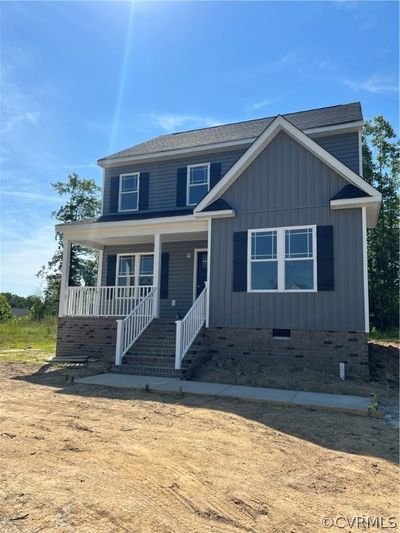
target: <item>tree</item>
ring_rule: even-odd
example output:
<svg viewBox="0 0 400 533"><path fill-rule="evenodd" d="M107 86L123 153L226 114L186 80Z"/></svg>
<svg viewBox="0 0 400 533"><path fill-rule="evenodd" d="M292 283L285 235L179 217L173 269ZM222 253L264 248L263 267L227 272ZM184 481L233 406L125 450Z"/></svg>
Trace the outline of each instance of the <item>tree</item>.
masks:
<svg viewBox="0 0 400 533"><path fill-rule="evenodd" d="M92 179L83 179L74 173L69 175L66 182L58 182L51 185L61 197L67 197L67 202L51 215L58 221L64 223L93 218L97 217L100 213L100 200L99 195L100 189ZM52 257L46 265L42 267L37 276L45 280L44 295L44 300L46 307L46 314L56 314L58 306L61 278L61 271L63 252L63 237L61 233L56 232L57 249ZM97 253L91 249L75 244L71 248L71 258L69 284L73 286L84 285L95 285L97 276Z"/></svg>
<svg viewBox="0 0 400 533"><path fill-rule="evenodd" d="M381 116L376 116L373 120L365 123L362 139L362 144L364 179L382 193L382 206L378 221L377 227L369 231L368 238L369 287L371 324L379 330L387 330L398 327L399 319L399 291L398 258L399 216L399 166L400 144L390 123Z"/></svg>
<svg viewBox="0 0 400 533"><path fill-rule="evenodd" d="M5 322L12 319L13 315L11 307L3 293L0 293L0 322Z"/></svg>
<svg viewBox="0 0 400 533"><path fill-rule="evenodd" d="M8 302L11 308L16 308L31 309L32 306L40 300L40 296L32 295L25 297L10 293L6 292L2 293Z"/></svg>

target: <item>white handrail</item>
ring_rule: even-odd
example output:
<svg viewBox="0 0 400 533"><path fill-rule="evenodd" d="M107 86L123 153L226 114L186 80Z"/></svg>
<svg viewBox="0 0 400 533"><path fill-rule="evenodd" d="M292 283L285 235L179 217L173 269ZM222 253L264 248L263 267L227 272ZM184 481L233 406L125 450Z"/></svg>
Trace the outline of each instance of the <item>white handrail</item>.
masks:
<svg viewBox="0 0 400 533"><path fill-rule="evenodd" d="M66 316L125 316L129 314L131 310L137 306L144 297L152 290L153 286L103 286L101 287L68 287L66 290Z"/></svg>
<svg viewBox="0 0 400 533"><path fill-rule="evenodd" d="M176 321L176 341L175 364L175 369L180 369L183 359L193 342L206 320L207 312L207 303L208 293L207 284L183 319Z"/></svg>
<svg viewBox="0 0 400 533"><path fill-rule="evenodd" d="M157 289L154 287L126 317L121 320L117 320L116 358L115 359L115 365L122 365L122 359L124 355L143 332L154 318L156 313L156 307Z"/></svg>

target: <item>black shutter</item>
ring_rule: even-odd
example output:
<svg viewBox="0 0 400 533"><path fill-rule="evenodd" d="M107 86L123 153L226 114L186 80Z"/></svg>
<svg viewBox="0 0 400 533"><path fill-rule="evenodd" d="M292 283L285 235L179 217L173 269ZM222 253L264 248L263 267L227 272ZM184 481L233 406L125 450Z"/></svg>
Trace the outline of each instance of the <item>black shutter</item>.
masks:
<svg viewBox="0 0 400 533"><path fill-rule="evenodd" d="M221 163L212 163L210 166L210 190L218 183L221 177Z"/></svg>
<svg viewBox="0 0 400 533"><path fill-rule="evenodd" d="M161 259L160 294L160 298L163 299L167 299L168 297L168 288L169 266L169 253L165 252L164 251L161 255Z"/></svg>
<svg viewBox="0 0 400 533"><path fill-rule="evenodd" d="M318 291L334 291L334 257L333 234L333 226L329 225L327 226L317 226L317 269Z"/></svg>
<svg viewBox="0 0 400 533"><path fill-rule="evenodd" d="M177 168L177 184L176 199L176 203L177 207L181 207L186 206L187 180L187 167Z"/></svg>
<svg viewBox="0 0 400 533"><path fill-rule="evenodd" d="M116 262L117 256L115 255L108 255L107 258L107 266L106 285L109 286L115 286L116 284Z"/></svg>
<svg viewBox="0 0 400 533"><path fill-rule="evenodd" d="M119 176L115 176L110 178L109 204L109 211L110 213L114 213L118 212L119 202Z"/></svg>
<svg viewBox="0 0 400 533"><path fill-rule="evenodd" d="M139 210L146 210L148 209L149 199L149 173L147 172L142 172L140 173L139 182Z"/></svg>
<svg viewBox="0 0 400 533"><path fill-rule="evenodd" d="M233 291L238 292L247 291L247 240L248 236L246 230L241 232L235 232L233 238Z"/></svg>

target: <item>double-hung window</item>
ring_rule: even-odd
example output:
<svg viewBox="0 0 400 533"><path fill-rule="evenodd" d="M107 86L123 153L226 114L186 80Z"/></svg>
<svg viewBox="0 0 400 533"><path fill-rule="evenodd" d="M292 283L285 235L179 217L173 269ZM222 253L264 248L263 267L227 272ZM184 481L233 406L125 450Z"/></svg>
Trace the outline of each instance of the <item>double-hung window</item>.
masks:
<svg viewBox="0 0 400 533"><path fill-rule="evenodd" d="M118 255L116 284L121 287L134 286L138 285L141 286L153 286L153 280L154 258L153 254L122 254Z"/></svg>
<svg viewBox="0 0 400 533"><path fill-rule="evenodd" d="M316 290L316 226L303 227L296 227L249 230L248 245L249 250L248 257L248 292L298 292L305 291L312 292Z"/></svg>
<svg viewBox="0 0 400 533"><path fill-rule="evenodd" d="M187 205L197 205L207 193L209 191L210 175L210 164L209 163L205 164L188 165L187 169Z"/></svg>
<svg viewBox="0 0 400 533"><path fill-rule="evenodd" d="M139 190L139 185L140 173L133 173L127 174L120 175L119 203L119 211L133 211L138 210Z"/></svg>

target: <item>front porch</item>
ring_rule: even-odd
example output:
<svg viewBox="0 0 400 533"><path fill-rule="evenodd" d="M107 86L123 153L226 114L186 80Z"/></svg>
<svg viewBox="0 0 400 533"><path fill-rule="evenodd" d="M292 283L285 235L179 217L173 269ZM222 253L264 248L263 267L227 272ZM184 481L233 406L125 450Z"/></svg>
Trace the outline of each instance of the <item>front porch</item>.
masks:
<svg viewBox="0 0 400 533"><path fill-rule="evenodd" d="M108 318L116 327L116 334L113 340L115 352L114 368L126 371L128 359L132 360L132 348L154 320L169 320L174 329L174 342L172 347L171 338L165 339L174 358L173 366L174 370L181 370L183 360L202 327L208 324L208 297L207 284L209 264L207 259L209 242L208 221L196 221L182 229L182 223L173 227L169 224L162 224L163 232L160 227L151 235L148 224L134 227L128 232L114 223L112 235L110 229L97 223L81 225L75 235L73 224L64 232L64 246L59 315L65 325L71 319L87 319L90 323L89 328L93 328L93 321L103 322ZM68 287L71 251L74 243L92 247L99 251L99 260L97 285L92 287ZM150 338L147 334L148 343L151 348ZM107 328L112 328L106 320ZM155 358L160 354L154 353Z"/></svg>

